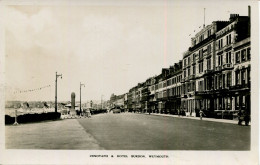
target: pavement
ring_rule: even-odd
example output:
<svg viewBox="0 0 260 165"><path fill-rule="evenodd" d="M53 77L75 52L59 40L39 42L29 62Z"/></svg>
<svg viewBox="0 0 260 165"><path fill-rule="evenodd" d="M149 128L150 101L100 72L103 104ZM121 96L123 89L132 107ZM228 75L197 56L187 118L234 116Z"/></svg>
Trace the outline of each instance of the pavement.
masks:
<svg viewBox="0 0 260 165"><path fill-rule="evenodd" d="M237 125L237 121L231 120L204 118L201 122L199 117L178 117L177 115L157 114L150 114L127 113L115 114L110 113L94 115L90 118L66 119L54 121L48 121L36 123L20 124L18 126L8 125L5 126L5 135L6 149L67 149L71 150L75 149L84 150L171 150L250 150L250 137L251 127L241 126Z"/></svg>
<svg viewBox="0 0 260 165"><path fill-rule="evenodd" d="M217 122L224 123L234 124L238 124L238 121L236 120L220 119L213 118L209 118L203 117L202 120L207 121ZM162 116L169 117L180 118L189 119L196 120L200 120L200 117L183 116L181 116L168 114L164 114L152 113L150 115ZM144 113L147 115L149 115L149 113ZM244 124L244 121L241 123ZM250 126L250 123L249 124Z"/></svg>
<svg viewBox="0 0 260 165"><path fill-rule="evenodd" d="M36 123L20 124L16 126L10 125L5 125L5 135L6 149L66 149L71 149L69 150L78 149L101 150L103 149L99 144L93 137L92 135L84 131L84 128L80 125L76 119L70 119L66 120L48 121Z"/></svg>

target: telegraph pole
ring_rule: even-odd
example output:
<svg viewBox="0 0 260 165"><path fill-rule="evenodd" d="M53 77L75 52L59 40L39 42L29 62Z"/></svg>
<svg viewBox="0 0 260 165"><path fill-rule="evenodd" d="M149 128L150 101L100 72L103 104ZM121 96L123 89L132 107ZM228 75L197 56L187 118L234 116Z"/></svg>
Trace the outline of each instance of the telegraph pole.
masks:
<svg viewBox="0 0 260 165"><path fill-rule="evenodd" d="M55 87L55 113L57 113L57 78L60 77L61 77L62 80L62 74L58 75L56 71Z"/></svg>

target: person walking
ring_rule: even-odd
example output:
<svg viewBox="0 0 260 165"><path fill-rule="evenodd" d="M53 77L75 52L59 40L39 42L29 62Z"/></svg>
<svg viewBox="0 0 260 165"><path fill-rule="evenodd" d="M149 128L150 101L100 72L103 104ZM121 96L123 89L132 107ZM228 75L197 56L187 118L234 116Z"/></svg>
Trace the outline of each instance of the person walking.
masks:
<svg viewBox="0 0 260 165"><path fill-rule="evenodd" d="M239 109L238 116L238 125L241 125L243 120L242 117L243 119L242 114L241 109L240 111Z"/></svg>
<svg viewBox="0 0 260 165"><path fill-rule="evenodd" d="M250 117L248 113L249 112L245 112L244 118L245 124L247 127L249 125Z"/></svg>
<svg viewBox="0 0 260 165"><path fill-rule="evenodd" d="M90 109L87 109L87 117L90 118L91 116L91 114Z"/></svg>
<svg viewBox="0 0 260 165"><path fill-rule="evenodd" d="M203 115L206 116L202 110L199 111L200 116L200 120L202 120Z"/></svg>

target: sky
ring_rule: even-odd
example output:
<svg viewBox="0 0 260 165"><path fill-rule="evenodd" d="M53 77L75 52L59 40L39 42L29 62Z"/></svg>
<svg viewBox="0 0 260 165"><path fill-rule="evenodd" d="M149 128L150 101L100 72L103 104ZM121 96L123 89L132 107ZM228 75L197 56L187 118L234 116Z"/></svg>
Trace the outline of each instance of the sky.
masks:
<svg viewBox="0 0 260 165"><path fill-rule="evenodd" d="M55 71L63 76L58 78L58 101L68 101L72 92L76 92L76 101L79 101L80 82L86 85L81 90L82 100L92 100L109 99L112 93L118 95L126 93L129 89L151 77L160 74L162 68L167 68L182 59L183 52L187 50L191 43L191 37L202 28L204 21L204 7L205 9L205 24L207 25L217 20L228 20L231 13L248 16L248 6L251 2L245 1L208 1L178 1L156 0L147 2L147 0L133 1L100 0L96 1L68 1L53 3L32 3L10 4L5 6L4 25L5 90L5 100L40 101L54 101L55 95Z"/></svg>

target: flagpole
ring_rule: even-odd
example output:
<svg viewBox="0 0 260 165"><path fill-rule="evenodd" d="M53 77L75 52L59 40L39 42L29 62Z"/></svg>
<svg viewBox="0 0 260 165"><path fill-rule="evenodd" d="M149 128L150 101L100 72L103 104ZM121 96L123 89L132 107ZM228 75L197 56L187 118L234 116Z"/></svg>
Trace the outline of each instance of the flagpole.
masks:
<svg viewBox="0 0 260 165"><path fill-rule="evenodd" d="M203 28L205 28L205 7L204 10L204 21Z"/></svg>

